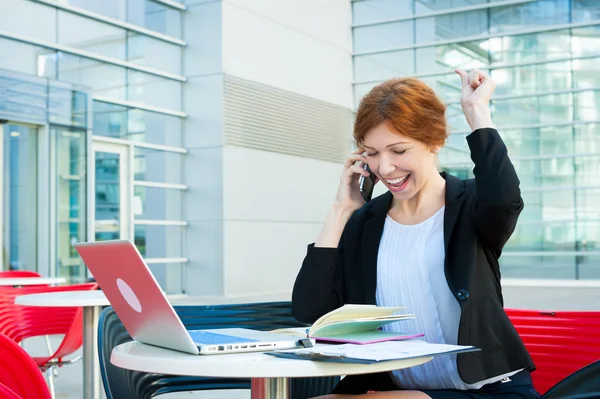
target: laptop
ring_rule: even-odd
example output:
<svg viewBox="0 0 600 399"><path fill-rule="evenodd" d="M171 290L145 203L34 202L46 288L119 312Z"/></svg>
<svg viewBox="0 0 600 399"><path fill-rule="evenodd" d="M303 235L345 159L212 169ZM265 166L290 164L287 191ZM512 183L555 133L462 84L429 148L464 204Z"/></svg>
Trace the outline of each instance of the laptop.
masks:
<svg viewBox="0 0 600 399"><path fill-rule="evenodd" d="M252 352L300 348L314 345L314 341L280 333L239 328L196 330L187 330L133 243L127 240L110 240L100 242L76 243L75 248L94 277L128 332L136 341L192 354L210 355L217 354Z"/></svg>

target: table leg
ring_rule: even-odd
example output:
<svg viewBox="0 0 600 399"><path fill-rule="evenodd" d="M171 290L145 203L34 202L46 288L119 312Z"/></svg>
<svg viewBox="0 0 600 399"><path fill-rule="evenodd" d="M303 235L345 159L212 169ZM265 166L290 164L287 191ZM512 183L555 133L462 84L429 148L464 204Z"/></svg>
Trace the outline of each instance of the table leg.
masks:
<svg viewBox="0 0 600 399"><path fill-rule="evenodd" d="M101 382L98 351L98 324L101 307L97 306L90 306L88 307L83 307L83 383L84 399L100 399Z"/></svg>
<svg viewBox="0 0 600 399"><path fill-rule="evenodd" d="M290 399L290 389L291 381L287 378L253 378L251 381L251 399Z"/></svg>

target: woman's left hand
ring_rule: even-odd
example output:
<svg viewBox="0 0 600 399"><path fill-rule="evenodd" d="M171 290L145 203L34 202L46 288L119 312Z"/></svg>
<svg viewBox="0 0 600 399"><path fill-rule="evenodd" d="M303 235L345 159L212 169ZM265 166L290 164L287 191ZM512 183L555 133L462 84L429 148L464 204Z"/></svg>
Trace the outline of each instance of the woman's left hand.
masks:
<svg viewBox="0 0 600 399"><path fill-rule="evenodd" d="M461 105L468 123L473 130L488 127L494 127L491 117L491 113L489 107L489 102L496 86L492 78L477 69L472 70L468 73L458 68L455 72L460 76L462 84Z"/></svg>

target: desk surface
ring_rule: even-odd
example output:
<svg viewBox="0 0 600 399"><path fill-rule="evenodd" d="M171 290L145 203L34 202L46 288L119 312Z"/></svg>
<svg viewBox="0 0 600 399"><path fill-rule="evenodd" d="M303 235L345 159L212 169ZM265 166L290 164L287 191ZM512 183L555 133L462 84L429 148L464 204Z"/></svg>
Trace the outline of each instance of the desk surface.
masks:
<svg viewBox="0 0 600 399"><path fill-rule="evenodd" d="M19 286L34 285L61 284L66 282L66 279L62 277L51 278L43 277L20 277L18 278L0 278L0 286Z"/></svg>
<svg viewBox="0 0 600 399"><path fill-rule="evenodd" d="M279 358L261 353L228 354L224 355L193 355L132 341L117 346L113 349L110 360L112 364L122 368L146 372L192 376L246 378L310 377L362 374L387 371L417 366L430 361L431 357L383 362L375 364L361 364L341 363L288 359Z"/></svg>

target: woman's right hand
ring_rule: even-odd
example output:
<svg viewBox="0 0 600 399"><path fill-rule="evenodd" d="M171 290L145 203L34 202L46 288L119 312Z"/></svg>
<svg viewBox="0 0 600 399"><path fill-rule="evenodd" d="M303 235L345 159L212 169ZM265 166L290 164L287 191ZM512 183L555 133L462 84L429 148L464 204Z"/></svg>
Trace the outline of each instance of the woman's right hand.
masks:
<svg viewBox="0 0 600 399"><path fill-rule="evenodd" d="M334 206L345 212L353 212L363 206L365 202L359 190L359 176L362 175L367 178L370 173L364 170L364 166L367 162L365 156L362 155L365 149L356 149L347 157L342 174L340 178L340 182L335 201Z"/></svg>

